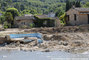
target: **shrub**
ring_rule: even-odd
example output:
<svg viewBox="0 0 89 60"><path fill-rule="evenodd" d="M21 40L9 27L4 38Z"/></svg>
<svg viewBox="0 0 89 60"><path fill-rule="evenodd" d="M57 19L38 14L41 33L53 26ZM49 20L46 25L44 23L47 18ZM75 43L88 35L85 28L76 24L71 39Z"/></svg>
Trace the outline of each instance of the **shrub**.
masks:
<svg viewBox="0 0 89 60"><path fill-rule="evenodd" d="M28 27L26 25L22 25L24 26L21 26L21 28L25 28L24 29Z"/></svg>
<svg viewBox="0 0 89 60"><path fill-rule="evenodd" d="M35 26L34 23L30 23L29 26L32 28Z"/></svg>
<svg viewBox="0 0 89 60"><path fill-rule="evenodd" d="M9 28L7 27L9 26L4 26L5 29Z"/></svg>
<svg viewBox="0 0 89 60"><path fill-rule="evenodd" d="M65 13L58 18L61 20L61 24L65 25L67 23L65 21L66 15Z"/></svg>
<svg viewBox="0 0 89 60"><path fill-rule="evenodd" d="M4 22L4 27L5 29L10 28L11 28L11 24L7 22Z"/></svg>

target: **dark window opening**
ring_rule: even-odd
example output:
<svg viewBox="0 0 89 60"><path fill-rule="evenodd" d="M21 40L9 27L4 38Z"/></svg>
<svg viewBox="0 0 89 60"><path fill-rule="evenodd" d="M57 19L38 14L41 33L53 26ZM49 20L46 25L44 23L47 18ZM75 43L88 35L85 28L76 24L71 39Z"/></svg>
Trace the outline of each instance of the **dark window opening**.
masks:
<svg viewBox="0 0 89 60"><path fill-rule="evenodd" d="M67 19L69 22L70 18L69 20L69 15L67 15Z"/></svg>
<svg viewBox="0 0 89 60"><path fill-rule="evenodd" d="M88 25L89 23L89 14L88 16Z"/></svg>
<svg viewBox="0 0 89 60"><path fill-rule="evenodd" d="M24 25L25 25L25 22L20 23Z"/></svg>
<svg viewBox="0 0 89 60"><path fill-rule="evenodd" d="M76 14L74 14L74 18L75 22L77 19L76 18Z"/></svg>

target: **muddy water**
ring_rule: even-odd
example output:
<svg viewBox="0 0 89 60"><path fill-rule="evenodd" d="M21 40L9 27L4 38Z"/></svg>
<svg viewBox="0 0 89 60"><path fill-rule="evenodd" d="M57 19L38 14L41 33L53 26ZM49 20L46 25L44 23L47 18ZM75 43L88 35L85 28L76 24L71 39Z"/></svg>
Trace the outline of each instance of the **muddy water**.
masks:
<svg viewBox="0 0 89 60"><path fill-rule="evenodd" d="M59 51L49 52L41 52L37 51L33 52L28 51L30 52L22 51L11 51L7 50L9 51L0 51L0 60L89 60L89 54L88 53L86 54L73 54Z"/></svg>

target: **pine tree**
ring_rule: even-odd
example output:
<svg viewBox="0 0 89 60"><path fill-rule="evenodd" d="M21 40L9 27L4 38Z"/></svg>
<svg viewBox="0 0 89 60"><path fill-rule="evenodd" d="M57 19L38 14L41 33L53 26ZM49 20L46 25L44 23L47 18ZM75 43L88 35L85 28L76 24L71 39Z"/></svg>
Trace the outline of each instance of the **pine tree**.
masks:
<svg viewBox="0 0 89 60"><path fill-rule="evenodd" d="M68 11L71 7L71 5L70 0L66 0L66 11Z"/></svg>
<svg viewBox="0 0 89 60"><path fill-rule="evenodd" d="M80 0L77 0L75 6L77 7L81 7L81 5Z"/></svg>
<svg viewBox="0 0 89 60"><path fill-rule="evenodd" d="M66 11L68 11L71 7L75 6L76 7L81 7L81 5L80 0L70 2L70 0L66 0Z"/></svg>

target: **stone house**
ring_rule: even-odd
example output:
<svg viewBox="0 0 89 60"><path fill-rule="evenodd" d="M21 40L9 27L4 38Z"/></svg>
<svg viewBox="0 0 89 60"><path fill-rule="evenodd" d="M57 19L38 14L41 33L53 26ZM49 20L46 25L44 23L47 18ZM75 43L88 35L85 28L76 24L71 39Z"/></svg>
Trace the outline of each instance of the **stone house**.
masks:
<svg viewBox="0 0 89 60"><path fill-rule="evenodd" d="M47 15L36 15L35 17L36 21L35 22L38 28L39 27L60 27L61 26L59 18L55 17L50 17Z"/></svg>
<svg viewBox="0 0 89 60"><path fill-rule="evenodd" d="M76 8L74 7L72 8L66 12L66 23L69 25L82 25L89 24L89 8Z"/></svg>
<svg viewBox="0 0 89 60"><path fill-rule="evenodd" d="M46 15L35 15L37 16L29 15L25 15L23 16L15 17L15 22L14 20L15 27L23 28L24 27L30 27L30 24L34 24L36 28L37 27L56 27L60 26L60 20L57 18L50 18Z"/></svg>
<svg viewBox="0 0 89 60"><path fill-rule="evenodd" d="M32 16L21 16L15 17L15 22L14 20L15 27L20 27L18 28L26 27L30 27L30 24L34 24L33 23L35 19L34 20L34 16L30 15Z"/></svg>

